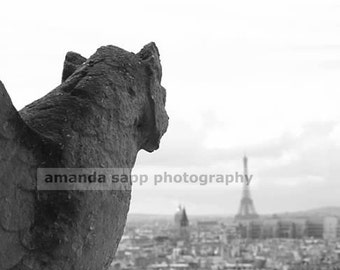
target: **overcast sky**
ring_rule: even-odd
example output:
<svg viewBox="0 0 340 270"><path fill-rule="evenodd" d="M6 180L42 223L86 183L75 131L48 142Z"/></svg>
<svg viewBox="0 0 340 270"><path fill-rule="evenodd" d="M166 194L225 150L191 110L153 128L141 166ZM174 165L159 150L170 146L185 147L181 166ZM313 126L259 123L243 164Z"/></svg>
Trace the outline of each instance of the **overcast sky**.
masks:
<svg viewBox="0 0 340 270"><path fill-rule="evenodd" d="M294 0L276 1L272 0L204 1L191 0L149 1L32 1L3 1L1 6L0 27L0 76L18 109L47 93L60 83L63 62L66 52L72 50L88 57L100 46L112 44L137 53L147 42L155 41L160 51L163 68L163 85L167 90L167 110L170 117L169 129L162 141L160 150L152 154L140 152L134 172L151 174L157 172L204 174L242 172L242 157L245 152L249 158L249 171L254 176L250 187L258 213L268 213L300 210L324 206L340 206L340 116L339 100L340 78L340 2L324 0ZM139 213L173 213L179 203L186 205L188 214L234 214L238 209L242 185L236 184L225 186L190 186L183 184L157 186L135 187L130 212Z"/></svg>

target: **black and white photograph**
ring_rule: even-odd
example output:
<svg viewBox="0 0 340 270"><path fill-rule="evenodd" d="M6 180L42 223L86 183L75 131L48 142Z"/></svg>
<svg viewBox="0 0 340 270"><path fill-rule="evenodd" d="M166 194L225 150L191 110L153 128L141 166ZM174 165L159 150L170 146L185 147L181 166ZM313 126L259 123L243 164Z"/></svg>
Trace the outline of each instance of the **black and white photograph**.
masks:
<svg viewBox="0 0 340 270"><path fill-rule="evenodd" d="M340 2L335 0L182 0L116 0L80 1L4 0L0 7L0 270L340 270Z"/></svg>

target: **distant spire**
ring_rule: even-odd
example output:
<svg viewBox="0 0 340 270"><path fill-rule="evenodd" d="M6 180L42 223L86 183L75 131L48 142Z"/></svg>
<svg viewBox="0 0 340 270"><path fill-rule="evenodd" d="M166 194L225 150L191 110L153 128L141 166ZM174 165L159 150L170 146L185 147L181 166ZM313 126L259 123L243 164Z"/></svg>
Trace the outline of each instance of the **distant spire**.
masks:
<svg viewBox="0 0 340 270"><path fill-rule="evenodd" d="M185 207L183 207L182 214L180 221L180 225L181 227L185 227L189 225L189 221L187 216Z"/></svg>

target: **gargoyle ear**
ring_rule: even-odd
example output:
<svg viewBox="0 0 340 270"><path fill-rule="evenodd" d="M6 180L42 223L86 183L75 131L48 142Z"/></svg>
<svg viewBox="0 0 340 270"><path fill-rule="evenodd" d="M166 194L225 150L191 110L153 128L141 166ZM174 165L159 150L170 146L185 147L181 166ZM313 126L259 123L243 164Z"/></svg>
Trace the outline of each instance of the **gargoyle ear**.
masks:
<svg viewBox="0 0 340 270"><path fill-rule="evenodd" d="M65 57L63 70L62 75L62 82L63 82L74 73L79 66L84 63L87 59L79 54L74 52L68 52Z"/></svg>
<svg viewBox="0 0 340 270"><path fill-rule="evenodd" d="M149 74L150 84L149 82L150 92L149 92L153 112L154 124L150 135L146 143L141 147L145 150L151 152L158 149L160 140L162 136L166 131L168 126L168 116L165 109L166 93L165 89L161 85L162 69L160 61L159 52L157 47L153 41L143 47L143 49L137 54L146 66Z"/></svg>

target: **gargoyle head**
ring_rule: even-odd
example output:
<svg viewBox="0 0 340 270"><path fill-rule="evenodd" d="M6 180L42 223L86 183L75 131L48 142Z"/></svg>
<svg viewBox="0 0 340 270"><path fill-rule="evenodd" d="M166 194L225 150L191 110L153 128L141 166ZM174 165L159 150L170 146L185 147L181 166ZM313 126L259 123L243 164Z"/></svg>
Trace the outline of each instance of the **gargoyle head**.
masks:
<svg viewBox="0 0 340 270"><path fill-rule="evenodd" d="M164 88L161 85L162 69L158 50L154 42L144 45L142 50L137 54L131 53L114 46L105 46L98 49L96 53L87 59L76 53L70 52L66 55L62 80L66 93L70 88L70 94L74 96L89 96L96 99L96 103L100 106L111 112L111 119L120 119L115 125L124 125L125 128L130 128L130 133L134 135L138 150L139 148L151 152L159 148L160 139L167 129L168 123L168 116L165 110L166 93Z"/></svg>

